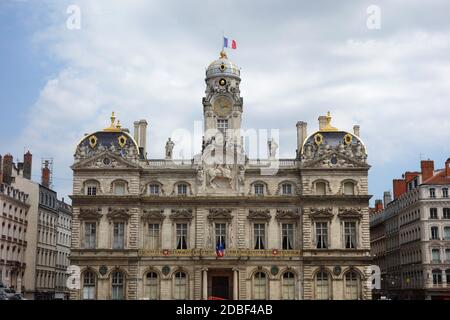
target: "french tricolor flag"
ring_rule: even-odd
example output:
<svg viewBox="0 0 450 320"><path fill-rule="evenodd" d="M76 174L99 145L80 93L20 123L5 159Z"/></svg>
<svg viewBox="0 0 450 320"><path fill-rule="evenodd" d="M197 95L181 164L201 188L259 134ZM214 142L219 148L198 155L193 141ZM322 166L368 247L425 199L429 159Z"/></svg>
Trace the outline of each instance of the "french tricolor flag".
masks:
<svg viewBox="0 0 450 320"><path fill-rule="evenodd" d="M226 48L236 49L237 47L237 45L235 40L229 39L225 37L224 38L223 47Z"/></svg>

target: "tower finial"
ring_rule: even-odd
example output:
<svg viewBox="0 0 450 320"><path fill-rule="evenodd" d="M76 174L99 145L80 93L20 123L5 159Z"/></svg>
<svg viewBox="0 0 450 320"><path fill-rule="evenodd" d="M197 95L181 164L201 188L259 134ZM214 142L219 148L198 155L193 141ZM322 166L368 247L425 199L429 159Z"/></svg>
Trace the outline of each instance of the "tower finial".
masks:
<svg viewBox="0 0 450 320"><path fill-rule="evenodd" d="M338 131L338 129L332 126L331 125L331 121L332 119L330 111L328 111L326 117L325 115L326 122L325 126L320 130L323 131Z"/></svg>
<svg viewBox="0 0 450 320"><path fill-rule="evenodd" d="M224 49L222 49L220 53L220 58L223 59L228 59L227 55Z"/></svg>
<svg viewBox="0 0 450 320"><path fill-rule="evenodd" d="M103 131L112 132L116 132L120 131L120 124L119 120L116 127L116 119L114 111L113 111L110 118L111 119L111 123L109 127L104 129Z"/></svg>

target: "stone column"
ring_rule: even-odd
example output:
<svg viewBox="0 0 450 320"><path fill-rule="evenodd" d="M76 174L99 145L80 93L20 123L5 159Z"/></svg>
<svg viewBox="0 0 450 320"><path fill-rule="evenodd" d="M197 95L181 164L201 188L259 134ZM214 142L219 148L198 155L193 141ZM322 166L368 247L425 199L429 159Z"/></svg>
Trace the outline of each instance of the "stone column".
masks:
<svg viewBox="0 0 450 320"><path fill-rule="evenodd" d="M208 292L207 277L208 279L207 273L208 269L207 268L203 268L202 270L203 274L202 287L202 298L203 300L207 300L208 296Z"/></svg>
<svg viewBox="0 0 450 320"><path fill-rule="evenodd" d="M238 286L239 280L238 282L239 274L239 270L237 268L233 268L233 300L239 300L238 292Z"/></svg>

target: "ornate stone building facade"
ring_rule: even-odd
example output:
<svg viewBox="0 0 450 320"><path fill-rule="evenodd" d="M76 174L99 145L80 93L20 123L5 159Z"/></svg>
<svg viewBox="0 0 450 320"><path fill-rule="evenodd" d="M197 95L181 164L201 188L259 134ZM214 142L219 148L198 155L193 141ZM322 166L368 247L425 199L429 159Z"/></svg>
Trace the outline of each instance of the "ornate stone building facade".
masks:
<svg viewBox="0 0 450 320"><path fill-rule="evenodd" d="M367 283L370 261L368 173L367 155L356 125L353 133L339 130L331 126L331 115L319 117L319 130L308 136L305 122L297 122L298 150L294 159L277 159L277 142L271 138L268 142L269 155L267 159L249 159L245 153L241 127L243 100L240 94L240 69L222 52L220 58L211 63L206 72L206 93L203 99L204 129L202 152L189 161L172 159L174 143L168 139L165 160L146 159L146 120L134 122L134 136L111 119L111 127L85 136L77 145L73 167L73 214L71 264L81 267L80 290L71 290L71 299L206 299L212 297L231 299L371 299L371 291Z"/></svg>

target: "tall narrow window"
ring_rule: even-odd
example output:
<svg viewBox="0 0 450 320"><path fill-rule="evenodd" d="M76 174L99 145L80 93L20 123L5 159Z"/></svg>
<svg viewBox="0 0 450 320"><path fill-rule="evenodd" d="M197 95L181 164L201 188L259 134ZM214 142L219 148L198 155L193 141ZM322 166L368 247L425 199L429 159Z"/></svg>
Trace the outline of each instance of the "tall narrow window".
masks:
<svg viewBox="0 0 450 320"><path fill-rule="evenodd" d="M261 223L255 223L254 226L254 241L255 245L254 248L258 250L266 249L265 248L265 224Z"/></svg>
<svg viewBox="0 0 450 320"><path fill-rule="evenodd" d="M435 198L436 194L435 196L435 188L430 188L429 191L430 198Z"/></svg>
<svg viewBox="0 0 450 320"><path fill-rule="evenodd" d="M449 197L448 194L448 188L442 188L442 195L444 198L448 198Z"/></svg>
<svg viewBox="0 0 450 320"><path fill-rule="evenodd" d="M431 239L433 240L437 240L439 239L439 235L438 228L437 226L433 226L432 228L431 226Z"/></svg>
<svg viewBox="0 0 450 320"><path fill-rule="evenodd" d="M438 249L432 249L432 263L440 263L440 250Z"/></svg>
<svg viewBox="0 0 450 320"><path fill-rule="evenodd" d="M159 249L160 245L160 224L158 224L152 223L148 225L148 242L147 247L150 249Z"/></svg>
<svg viewBox="0 0 450 320"><path fill-rule="evenodd" d="M179 300L183 300L187 298L187 293L186 295L187 289L187 285L186 274L183 272L176 272L174 278L174 299Z"/></svg>
<svg viewBox="0 0 450 320"><path fill-rule="evenodd" d="M355 191L354 193L354 183L352 182L345 182L344 185L344 195L354 195Z"/></svg>
<svg viewBox="0 0 450 320"><path fill-rule="evenodd" d="M432 269L432 274L433 284L436 285L442 284L442 271L439 269L434 269L433 271Z"/></svg>
<svg viewBox="0 0 450 320"><path fill-rule="evenodd" d="M92 271L88 271L84 273L83 278L83 299L86 300L90 300L95 299L95 276L93 272Z"/></svg>
<svg viewBox="0 0 450 320"><path fill-rule="evenodd" d="M437 208L430 208L430 219L438 219L438 215Z"/></svg>
<svg viewBox="0 0 450 320"><path fill-rule="evenodd" d="M146 285L147 297L151 300L157 300L158 298L158 275L154 272L148 272L146 276Z"/></svg>
<svg viewBox="0 0 450 320"><path fill-rule="evenodd" d="M215 223L215 230L216 248L219 248L226 249L226 224L224 223Z"/></svg>
<svg viewBox="0 0 450 320"><path fill-rule="evenodd" d="M294 247L294 225L290 223L282 224L282 249L285 250L292 250Z"/></svg>
<svg viewBox="0 0 450 320"><path fill-rule="evenodd" d="M329 280L329 276L327 272L320 270L316 275L316 288L315 293L316 299L322 300L326 300L330 299L330 295L329 290L330 292Z"/></svg>
<svg viewBox="0 0 450 320"><path fill-rule="evenodd" d="M125 189L126 187L124 182L115 182L114 185L114 194L117 195L124 195L125 193Z"/></svg>
<svg viewBox="0 0 450 320"><path fill-rule="evenodd" d="M291 195L292 193L292 185L288 183L286 183L282 185L282 194L285 195Z"/></svg>
<svg viewBox="0 0 450 320"><path fill-rule="evenodd" d="M112 273L112 300L120 300L124 299L124 277L122 272L116 271Z"/></svg>
<svg viewBox="0 0 450 320"><path fill-rule="evenodd" d="M325 182L318 182L315 184L316 190L316 194L319 195L326 195L326 186Z"/></svg>
<svg viewBox="0 0 450 320"><path fill-rule="evenodd" d="M354 271L351 271L346 273L345 278L345 295L346 299L355 300L359 299L359 287L360 287L358 274Z"/></svg>
<svg viewBox="0 0 450 320"><path fill-rule="evenodd" d="M328 227L327 222L316 222L316 247L320 249L326 249L328 246Z"/></svg>
<svg viewBox="0 0 450 320"><path fill-rule="evenodd" d="M446 263L449 263L450 261L450 249L445 249ZM450 283L449 284L450 286Z"/></svg>
<svg viewBox="0 0 450 320"><path fill-rule="evenodd" d="M254 276L254 299L257 300L262 300L266 299L266 277L265 273L261 272L257 272Z"/></svg>
<svg viewBox="0 0 450 320"><path fill-rule="evenodd" d="M444 234L445 240L450 240L450 228L449 226L445 226L447 227L444 227Z"/></svg>
<svg viewBox="0 0 450 320"><path fill-rule="evenodd" d="M356 222L344 222L344 234L345 248L349 249L353 249L356 248Z"/></svg>
<svg viewBox="0 0 450 320"><path fill-rule="evenodd" d="M443 208L443 219L450 219L450 208Z"/></svg>
<svg viewBox="0 0 450 320"><path fill-rule="evenodd" d="M446 279L447 285L450 285L450 269L446 269L445 274L446 272Z"/></svg>
<svg viewBox="0 0 450 320"><path fill-rule="evenodd" d="M84 245L86 249L95 249L96 247L96 223L86 222L85 225L85 238Z"/></svg>
<svg viewBox="0 0 450 320"><path fill-rule="evenodd" d="M291 272L286 272L283 274L282 283L282 298L285 300L294 300L295 298L295 277L293 273Z"/></svg>
<svg viewBox="0 0 450 320"><path fill-rule="evenodd" d="M179 224L176 224L176 243L177 249L187 249L187 224L183 223Z"/></svg>
<svg viewBox="0 0 450 320"><path fill-rule="evenodd" d="M113 249L123 249L124 247L124 242L125 224L122 222L118 222L113 224Z"/></svg>

